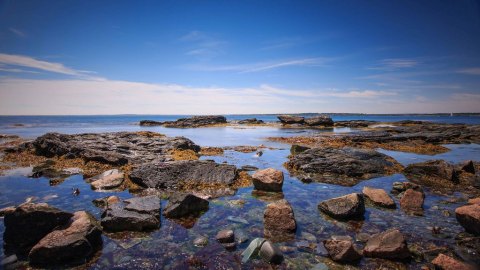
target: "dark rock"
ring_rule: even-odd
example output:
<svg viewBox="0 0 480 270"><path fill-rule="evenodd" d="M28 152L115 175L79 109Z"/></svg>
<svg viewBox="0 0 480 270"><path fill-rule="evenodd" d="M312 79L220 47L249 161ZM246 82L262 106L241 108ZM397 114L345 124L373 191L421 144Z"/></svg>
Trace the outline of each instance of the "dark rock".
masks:
<svg viewBox="0 0 480 270"><path fill-rule="evenodd" d="M254 186L256 190L276 192L281 192L283 184L284 178L283 172L272 168L262 170L258 171L252 175L253 181Z"/></svg>
<svg viewBox="0 0 480 270"><path fill-rule="evenodd" d="M402 193L408 189L413 189L417 191L422 191L422 189L419 185L409 182L394 182L392 186L392 189L390 193L397 195Z"/></svg>
<svg viewBox="0 0 480 270"><path fill-rule="evenodd" d="M194 116L190 118L182 118L175 121L167 121L162 124L166 127L185 128L192 128L196 127L209 126L211 125L227 123L226 119L224 116L216 115L212 115L210 116Z"/></svg>
<svg viewBox="0 0 480 270"><path fill-rule="evenodd" d="M287 166L291 174L301 179L308 178L318 182L337 184L345 186L352 186L360 182L360 181L391 174L400 171L401 165L389 156L380 153L374 150L350 148L351 147L339 148L324 147L320 148L314 148L307 150L302 153L288 157L291 159L287 162Z"/></svg>
<svg viewBox="0 0 480 270"><path fill-rule="evenodd" d="M345 127L356 128L367 127L370 125L377 123L376 121L360 120L349 120L347 121L336 121L334 124L335 127Z"/></svg>
<svg viewBox="0 0 480 270"><path fill-rule="evenodd" d="M363 196L361 194L354 193L346 195L340 197L334 198L321 202L318 206L319 210L332 217L338 219L351 219L362 218L365 212L365 208Z"/></svg>
<svg viewBox="0 0 480 270"><path fill-rule="evenodd" d="M292 155L296 155L301 153L311 148L307 147L298 145L296 145L295 144L291 146L290 150L290 154Z"/></svg>
<svg viewBox="0 0 480 270"><path fill-rule="evenodd" d="M250 165L245 165L241 167L241 170L246 171L254 171L258 170L258 167L257 167Z"/></svg>
<svg viewBox="0 0 480 270"><path fill-rule="evenodd" d="M255 118L248 118L250 119L246 119L238 121L239 124L262 124L265 122L262 120L258 120Z"/></svg>
<svg viewBox="0 0 480 270"><path fill-rule="evenodd" d="M293 210L291 206L287 200L284 199L268 204L264 213L264 234L266 238L275 242L283 242L292 238L293 240L296 229L297 228Z"/></svg>
<svg viewBox="0 0 480 270"><path fill-rule="evenodd" d="M124 173L120 171L117 169L111 169L91 178L87 179L86 182L91 184L92 189L97 190L108 190L117 188L123 184L124 180Z"/></svg>
<svg viewBox="0 0 480 270"><path fill-rule="evenodd" d="M459 165L460 170L468 173L475 174L475 166L472 160L468 160L460 164Z"/></svg>
<svg viewBox="0 0 480 270"><path fill-rule="evenodd" d="M362 257L356 249L353 244L352 240L342 240L330 239L324 241L324 245L328 252L330 257L335 261L342 262L346 262L357 261Z"/></svg>
<svg viewBox="0 0 480 270"><path fill-rule="evenodd" d="M116 196L110 196L106 197L97 199L95 199L91 202L97 207L104 208L108 208L108 206L120 202L120 198Z"/></svg>
<svg viewBox="0 0 480 270"><path fill-rule="evenodd" d="M153 163L136 166L132 171L130 175L130 179L137 184L143 187L162 189L177 190L186 184L191 185L213 185L228 186L234 184L237 174L236 166L224 164L218 164L214 162L195 160L189 160L187 161L176 161L157 163Z"/></svg>
<svg viewBox="0 0 480 270"><path fill-rule="evenodd" d="M0 217L4 217L6 215L14 212L16 208L15 206L7 206L9 207L5 207L1 209L0 210Z"/></svg>
<svg viewBox="0 0 480 270"><path fill-rule="evenodd" d="M216 240L220 243L232 243L235 241L235 237L234 232L233 230L225 229L227 230L222 230L218 232L216 236Z"/></svg>
<svg viewBox="0 0 480 270"><path fill-rule="evenodd" d="M170 197L168 204L162 213L168 218L179 218L187 216L195 216L199 214L204 211L208 211L209 202L192 194L175 194Z"/></svg>
<svg viewBox="0 0 480 270"><path fill-rule="evenodd" d="M325 115L321 115L319 116L315 116L310 118L306 118L304 121L306 125L311 126L333 126L334 122L333 121L329 116Z"/></svg>
<svg viewBox="0 0 480 270"><path fill-rule="evenodd" d="M419 191L412 189L407 189L404 193L400 201L400 205L402 209L403 210L408 213L418 215L423 215L423 204L425 196L423 192L424 191Z"/></svg>
<svg viewBox="0 0 480 270"><path fill-rule="evenodd" d="M102 241L101 234L101 228L97 220L87 212L83 211L75 212L69 225L64 228L55 230L51 232L41 239L31 250L29 254L30 265L49 265L63 263L84 263L86 259L92 255L101 248Z"/></svg>
<svg viewBox="0 0 480 270"><path fill-rule="evenodd" d="M140 126L158 126L163 125L163 122L156 121L152 120L142 120L139 122Z"/></svg>
<svg viewBox="0 0 480 270"><path fill-rule="evenodd" d="M118 203L111 205L103 212L102 217L101 224L104 229L108 231L114 232L125 231L148 231L156 229L160 227L160 220L157 214L143 213L132 210L127 210L122 203Z"/></svg>
<svg viewBox="0 0 480 270"><path fill-rule="evenodd" d="M281 264L284 258L282 253L281 250L269 241L265 241L262 245L258 253L261 258L266 261L273 264Z"/></svg>
<svg viewBox="0 0 480 270"><path fill-rule="evenodd" d="M467 205L460 207L458 207L455 211L457 221L464 227L466 231L473 234L480 235L480 204L470 204L472 205Z"/></svg>
<svg viewBox="0 0 480 270"><path fill-rule="evenodd" d="M303 124L304 122L304 117L298 116L285 115L281 115L276 117L281 121L282 124Z"/></svg>
<svg viewBox="0 0 480 270"><path fill-rule="evenodd" d="M21 256L26 255L36 243L57 227L67 224L73 215L50 206L44 203L40 203L36 204L32 203L26 203L19 206L12 212L5 215L4 223L5 225L5 231L3 236L5 252L7 253L14 253Z"/></svg>
<svg viewBox="0 0 480 270"><path fill-rule="evenodd" d="M124 201L125 205L124 209L130 211L134 211L139 213L143 213L155 216L155 217L159 218L161 205L160 204L160 199L155 195L150 195L152 196L136 197L125 200Z"/></svg>
<svg viewBox="0 0 480 270"><path fill-rule="evenodd" d="M396 205L392 198L382 189L377 189L369 187L364 187L362 191L365 197L366 197L374 204L381 207L390 208L396 208Z"/></svg>
<svg viewBox="0 0 480 270"><path fill-rule="evenodd" d="M411 164L406 167L404 171L405 176L411 181L422 185L429 186L435 188L451 188L458 183L458 176L453 165L450 164L443 160L434 160L420 163Z"/></svg>
<svg viewBox="0 0 480 270"><path fill-rule="evenodd" d="M409 252L405 238L399 230L395 229L389 229L389 230L373 235L367 242L365 247L363 251L364 256L371 257L381 258L386 259L404 259L410 257L410 252Z"/></svg>

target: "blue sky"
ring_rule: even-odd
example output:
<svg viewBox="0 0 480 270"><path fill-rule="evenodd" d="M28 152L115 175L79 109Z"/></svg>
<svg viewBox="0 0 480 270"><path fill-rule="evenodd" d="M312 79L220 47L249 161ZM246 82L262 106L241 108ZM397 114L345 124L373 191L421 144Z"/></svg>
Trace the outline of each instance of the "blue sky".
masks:
<svg viewBox="0 0 480 270"><path fill-rule="evenodd" d="M194 1L12 1L0 0L0 114L190 114L340 112L386 113L480 112L480 5L478 1Z"/></svg>

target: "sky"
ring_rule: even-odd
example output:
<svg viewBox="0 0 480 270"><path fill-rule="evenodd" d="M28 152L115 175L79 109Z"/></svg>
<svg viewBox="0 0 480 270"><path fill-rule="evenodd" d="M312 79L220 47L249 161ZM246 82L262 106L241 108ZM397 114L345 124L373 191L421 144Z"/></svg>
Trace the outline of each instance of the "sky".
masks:
<svg viewBox="0 0 480 270"><path fill-rule="evenodd" d="M435 113L480 112L480 2L471 0L353 1L247 1L143 1L0 0L0 115L141 114L238 114L283 113Z"/></svg>

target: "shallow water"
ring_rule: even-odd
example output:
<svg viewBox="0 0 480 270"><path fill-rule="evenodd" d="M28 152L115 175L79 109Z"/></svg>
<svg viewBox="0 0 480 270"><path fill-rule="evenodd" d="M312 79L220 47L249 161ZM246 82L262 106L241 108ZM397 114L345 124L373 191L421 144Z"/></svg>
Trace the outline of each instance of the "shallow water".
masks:
<svg viewBox="0 0 480 270"><path fill-rule="evenodd" d="M289 174L282 165L290 154L289 145L264 141L265 136L290 136L319 131L305 130L293 130L265 127L239 129L231 127L186 129L169 129L160 127L142 128L132 125L125 126L89 127L67 127L68 133L78 132L135 131L148 129L172 136L185 136L202 146L268 145L276 148L272 150L266 149L261 157L255 157L253 153L242 153L226 150L224 156L202 158L233 164L237 166L252 165L261 169L271 167L284 171L285 179L283 190L284 197L292 204L298 227L295 237L292 241L278 244L295 247L303 241L318 243L332 235L349 235L355 238L358 232L376 233L391 227L397 227L406 235L409 243L426 247L431 244L453 246L455 236L464 230L456 221L453 210L463 203L443 203L452 197L462 197L462 193L448 196L438 196L426 190L425 217L408 216L400 210L386 210L368 206L364 222L338 222L324 216L318 211L317 206L320 201L354 192L360 192L365 185L390 190L394 181L406 181L405 177L400 174L363 181L354 187L347 187L318 183L305 184ZM236 195L210 200L210 209L200 217L192 228L187 229L176 223L162 217L160 229L140 236L116 239L110 235L104 235L104 244L102 252L88 267L94 269L118 267L136 269L140 267L147 268L182 269L188 257L201 249L191 243L199 235L208 236L210 253L218 252L215 242L215 235L220 229L233 228L239 233L244 233L250 240L263 236L263 212L268 202L252 195L252 187L238 189ZM99 218L102 211L92 204L91 200L111 195L116 195L124 199L134 196L127 192L93 192L80 175L72 176L57 186L50 186L47 178L31 179L24 176L20 173L0 177L0 207L20 204L33 195L35 202L45 202L67 211L87 210ZM381 150L398 160L404 165L429 159L441 158L455 163L468 159L480 161L480 145L446 145L453 151L435 156L428 156ZM285 255L284 268L307 269L326 259L309 250L298 249ZM36 128L22 128L22 135L28 137L40 131ZM431 235L430 226L441 226L443 230L440 236ZM238 256L248 245L249 241L238 246L232 254ZM240 199L246 201L242 207L228 202ZM80 195L75 197L72 193L72 188L80 188ZM370 262L364 258L358 266L362 267ZM419 268L418 264L413 260L408 267ZM248 270L253 266L249 263L241 267ZM0 233L4 232L4 224L0 222ZM58 127L54 130L62 132L63 127ZM398 206L400 200L393 198ZM166 206L166 201L162 201L162 207Z"/></svg>

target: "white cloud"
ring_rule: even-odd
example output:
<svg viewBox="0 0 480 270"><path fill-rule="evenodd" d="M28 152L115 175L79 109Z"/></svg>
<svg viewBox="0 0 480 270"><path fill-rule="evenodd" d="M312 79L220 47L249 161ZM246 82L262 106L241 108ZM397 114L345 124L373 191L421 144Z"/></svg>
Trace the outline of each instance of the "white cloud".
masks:
<svg viewBox="0 0 480 270"><path fill-rule="evenodd" d="M22 38L26 38L27 37L26 33L17 29L12 27L13 28L9 28L9 32L10 31L17 36Z"/></svg>
<svg viewBox="0 0 480 270"><path fill-rule="evenodd" d="M480 67L475 67L473 68L467 68L459 70L456 72L459 73L471 75L480 75Z"/></svg>
<svg viewBox="0 0 480 270"><path fill-rule="evenodd" d="M192 31L179 38L181 42L188 45L188 48L185 54L190 56L194 56L198 58L212 58L216 56L224 53L224 47L226 46L227 42L226 42L206 33L199 31Z"/></svg>
<svg viewBox="0 0 480 270"><path fill-rule="evenodd" d="M63 64L38 60L29 56L17 55L6 54L0 53L0 64L7 66L19 66L29 68L56 73L64 74L69 75L83 76L87 73L91 73L93 72L77 70L64 66Z"/></svg>
<svg viewBox="0 0 480 270"><path fill-rule="evenodd" d="M421 63L419 61L414 59L398 58L390 58L388 59L384 59L380 61L374 67L370 67L367 69L376 70L393 71L395 70L412 68L417 66Z"/></svg>

